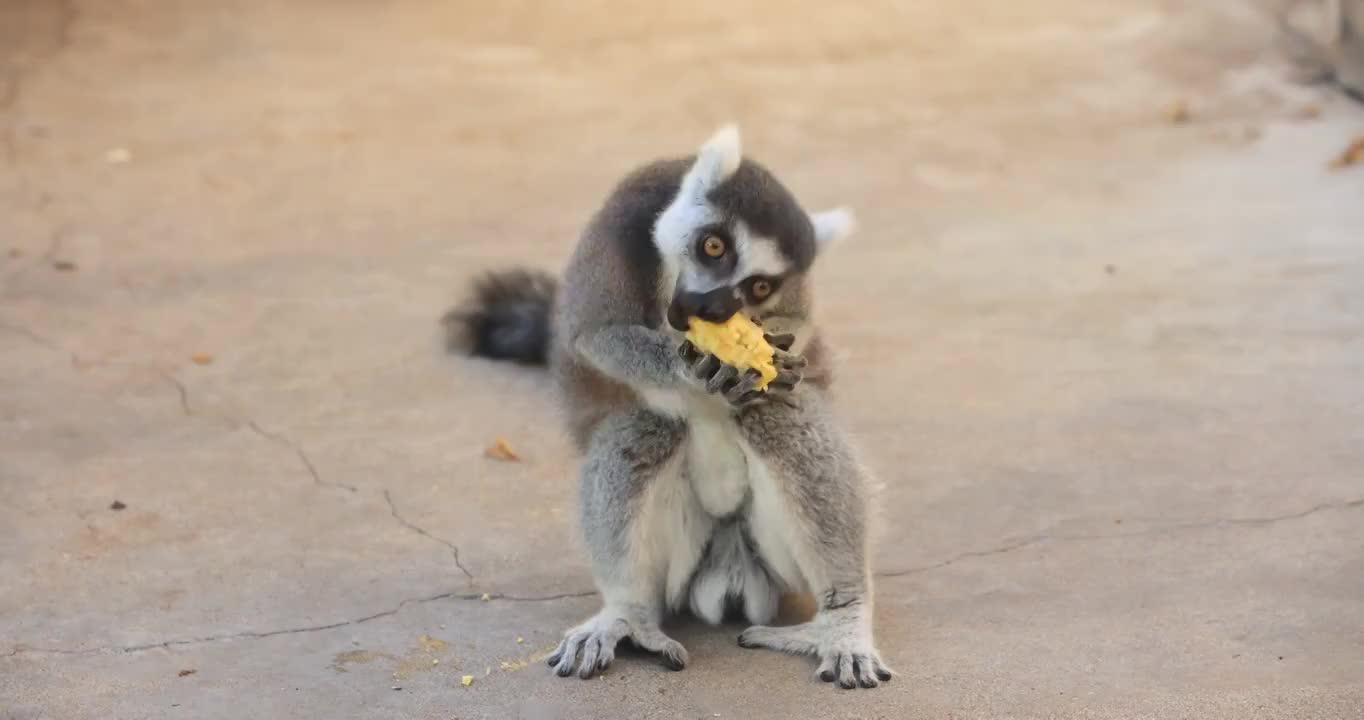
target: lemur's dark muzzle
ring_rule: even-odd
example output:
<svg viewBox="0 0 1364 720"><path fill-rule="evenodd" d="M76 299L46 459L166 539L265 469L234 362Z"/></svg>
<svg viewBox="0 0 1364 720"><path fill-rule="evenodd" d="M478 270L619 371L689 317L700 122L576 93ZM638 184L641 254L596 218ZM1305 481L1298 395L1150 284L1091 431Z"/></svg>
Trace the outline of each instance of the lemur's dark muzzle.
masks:
<svg viewBox="0 0 1364 720"><path fill-rule="evenodd" d="M723 323L742 309L743 303L733 288L727 286L703 293L681 291L675 295L668 309L667 318L670 325L678 331L688 330L690 317L697 317L708 322Z"/></svg>

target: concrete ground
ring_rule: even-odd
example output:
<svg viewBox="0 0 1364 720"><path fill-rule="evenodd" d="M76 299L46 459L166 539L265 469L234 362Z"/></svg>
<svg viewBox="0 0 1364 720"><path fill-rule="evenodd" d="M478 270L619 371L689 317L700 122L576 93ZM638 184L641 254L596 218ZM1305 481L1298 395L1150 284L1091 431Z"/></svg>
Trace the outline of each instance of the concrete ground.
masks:
<svg viewBox="0 0 1364 720"><path fill-rule="evenodd" d="M1364 110L1323 90L1286 84L1259 19L1240 2L1035 0L783 5L699 0L642 10L625 1L538 3L6 0L0 3L0 719L149 718L1361 718L1364 701L1364 168L1327 168L1364 125ZM675 626L693 661L681 674L634 654L594 681L556 679L537 659L598 603L574 532L575 462L538 372L444 356L436 320L476 272L516 262L556 268L607 188L636 162L689 149L728 119L810 207L853 204L864 231L817 267L822 313L842 355L840 408L884 486L876 562L878 645L900 675L877 691L842 692L815 680L811 660L737 648L738 627ZM495 437L509 440L521 462L485 458Z"/></svg>

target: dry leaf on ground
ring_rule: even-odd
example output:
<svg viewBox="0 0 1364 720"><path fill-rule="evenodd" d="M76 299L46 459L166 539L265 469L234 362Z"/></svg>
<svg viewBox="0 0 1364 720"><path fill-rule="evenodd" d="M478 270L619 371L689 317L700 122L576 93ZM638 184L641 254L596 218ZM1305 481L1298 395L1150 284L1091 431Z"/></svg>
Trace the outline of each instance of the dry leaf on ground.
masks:
<svg viewBox="0 0 1364 720"><path fill-rule="evenodd" d="M1191 118L1191 114L1187 102L1183 100L1178 100L1173 103L1167 108L1165 116L1167 121L1173 124L1183 124L1189 122Z"/></svg>
<svg viewBox="0 0 1364 720"><path fill-rule="evenodd" d="M1364 135L1356 138L1338 157L1334 159L1330 165L1331 169L1341 169L1360 164L1364 164Z"/></svg>
<svg viewBox="0 0 1364 720"><path fill-rule="evenodd" d="M493 459L512 462L516 462L521 460L520 456L515 452L506 439L498 437L492 446L488 447L485 451L485 456Z"/></svg>

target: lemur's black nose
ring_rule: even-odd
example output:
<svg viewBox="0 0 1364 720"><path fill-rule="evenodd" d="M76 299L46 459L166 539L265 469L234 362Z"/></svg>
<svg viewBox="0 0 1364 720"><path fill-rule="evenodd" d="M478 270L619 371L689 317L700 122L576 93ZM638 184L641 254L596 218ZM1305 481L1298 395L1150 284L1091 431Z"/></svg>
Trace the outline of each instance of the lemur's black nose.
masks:
<svg viewBox="0 0 1364 720"><path fill-rule="evenodd" d="M697 317L708 322L723 323L743 308L743 302L733 288L727 286L703 293L681 291L675 295L668 309L668 323L680 332L688 329L690 318Z"/></svg>

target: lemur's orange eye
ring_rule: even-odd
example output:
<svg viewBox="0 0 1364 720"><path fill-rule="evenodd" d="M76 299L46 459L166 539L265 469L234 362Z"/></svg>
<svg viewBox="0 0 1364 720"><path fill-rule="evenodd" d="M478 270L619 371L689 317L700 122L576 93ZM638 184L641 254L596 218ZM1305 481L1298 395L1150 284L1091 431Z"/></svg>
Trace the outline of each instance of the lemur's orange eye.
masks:
<svg viewBox="0 0 1364 720"><path fill-rule="evenodd" d="M720 258L725 254L726 245L723 239L713 235L705 238L702 244L702 249L705 254L712 258Z"/></svg>
<svg viewBox="0 0 1364 720"><path fill-rule="evenodd" d="M773 289L771 283L766 280L760 279L753 282L750 289L751 293L755 299L762 300L769 296Z"/></svg>

